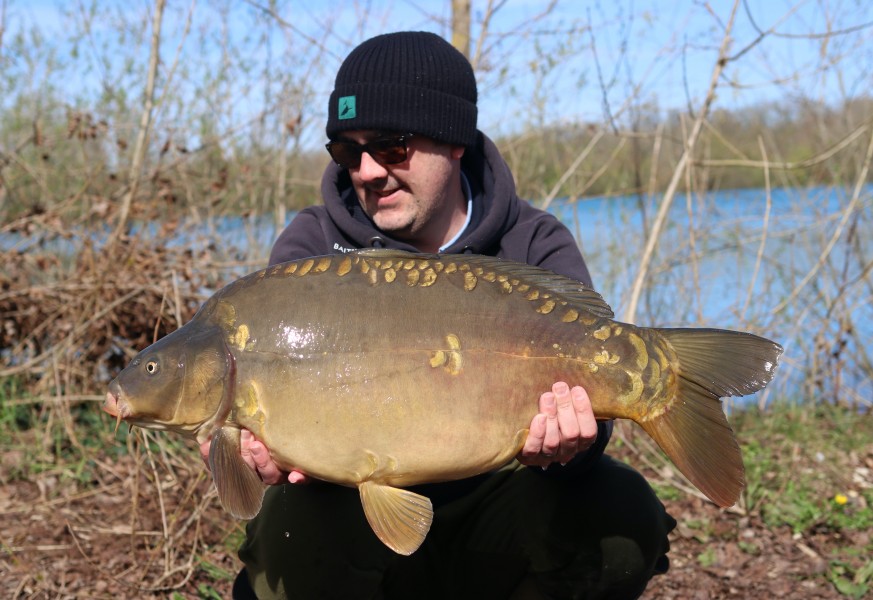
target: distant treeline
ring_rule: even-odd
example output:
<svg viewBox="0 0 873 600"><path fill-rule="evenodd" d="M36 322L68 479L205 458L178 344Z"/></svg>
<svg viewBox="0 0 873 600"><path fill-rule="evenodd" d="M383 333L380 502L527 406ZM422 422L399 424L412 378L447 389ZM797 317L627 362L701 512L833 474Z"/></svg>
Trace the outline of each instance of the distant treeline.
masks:
<svg viewBox="0 0 873 600"><path fill-rule="evenodd" d="M152 131L132 207L132 219L203 217L218 214L275 213L281 220L285 212L319 202L319 179L329 157L319 146L309 149L298 143L299 118L280 124L286 131L262 136L251 126L243 136L219 136L207 117L199 117L193 125L171 127L159 122ZM22 101L0 113L0 217L7 232L18 221L49 213L62 218L103 220L111 218L120 197L127 193L137 119L134 115L107 117L97 113L69 108L43 98L35 115ZM853 183L861 167L873 116L873 98L865 97L830 107L805 99L789 99L732 110L712 110L695 151L692 166L683 182L695 190L763 187L767 176L772 186L799 186ZM538 202L550 197L576 197L656 193L663 190L673 175L693 115L676 111L665 115L655 107L641 106L630 112L621 124L568 123L527 130L496 140L516 176L520 195Z"/></svg>
<svg viewBox="0 0 873 600"><path fill-rule="evenodd" d="M804 99L764 103L736 110L714 109L710 115L695 150L693 165L687 180L692 190L708 190L764 187L767 167L771 186L790 187L853 184L862 166L869 135L862 135L873 123L873 96L830 107ZM662 192L671 179L694 115L674 111L663 117L656 109L643 107L633 114L631 127L617 127L568 124L498 141L515 174L521 195L533 199L545 198L551 193L558 197L629 195ZM576 166L572 163L586 150L589 154ZM565 178L556 192L554 185Z"/></svg>

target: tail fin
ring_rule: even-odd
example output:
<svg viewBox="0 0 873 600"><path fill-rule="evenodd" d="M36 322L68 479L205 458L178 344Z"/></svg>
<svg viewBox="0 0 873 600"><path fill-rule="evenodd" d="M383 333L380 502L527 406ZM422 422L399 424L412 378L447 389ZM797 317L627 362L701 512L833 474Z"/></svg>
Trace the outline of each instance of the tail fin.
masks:
<svg viewBox="0 0 873 600"><path fill-rule="evenodd" d="M739 447L721 406L720 397L745 395L763 389L772 379L782 347L772 341L747 333L710 329L658 329L658 333L665 338L678 357L678 389L675 397L667 401L663 413L640 424L691 482L715 503L723 507L734 505L745 485L744 469Z"/></svg>

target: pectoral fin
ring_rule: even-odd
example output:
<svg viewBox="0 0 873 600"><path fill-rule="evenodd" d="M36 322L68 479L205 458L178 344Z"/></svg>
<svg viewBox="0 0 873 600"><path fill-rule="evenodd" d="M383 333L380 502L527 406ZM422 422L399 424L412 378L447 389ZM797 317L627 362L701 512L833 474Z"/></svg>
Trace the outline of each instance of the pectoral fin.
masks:
<svg viewBox="0 0 873 600"><path fill-rule="evenodd" d="M237 427L224 426L214 434L210 447L209 462L214 481L222 506L233 516L240 519L250 519L259 513L266 488L255 471L246 465L240 454L240 431Z"/></svg>
<svg viewBox="0 0 873 600"><path fill-rule="evenodd" d="M359 489L365 514L369 523L376 534L383 543L399 554L409 555L416 551L423 542L432 524L433 512L431 501L426 497L407 490L397 488L371 481L360 484Z"/></svg>

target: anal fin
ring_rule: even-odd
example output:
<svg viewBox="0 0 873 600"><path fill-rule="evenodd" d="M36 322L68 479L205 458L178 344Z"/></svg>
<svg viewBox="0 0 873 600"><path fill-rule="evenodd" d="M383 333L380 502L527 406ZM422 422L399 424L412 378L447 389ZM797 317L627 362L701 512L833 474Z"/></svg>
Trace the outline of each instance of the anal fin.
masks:
<svg viewBox="0 0 873 600"><path fill-rule="evenodd" d="M255 471L246 464L240 454L240 430L235 427L224 426L213 435L210 448L209 462L214 481L222 506L233 516L240 519L251 519L260 511L265 491L265 486Z"/></svg>
<svg viewBox="0 0 873 600"><path fill-rule="evenodd" d="M432 524L433 512L431 501L426 497L410 491L370 481L366 481L358 486L364 511L370 526L382 542L398 554L409 555L416 551L423 542Z"/></svg>

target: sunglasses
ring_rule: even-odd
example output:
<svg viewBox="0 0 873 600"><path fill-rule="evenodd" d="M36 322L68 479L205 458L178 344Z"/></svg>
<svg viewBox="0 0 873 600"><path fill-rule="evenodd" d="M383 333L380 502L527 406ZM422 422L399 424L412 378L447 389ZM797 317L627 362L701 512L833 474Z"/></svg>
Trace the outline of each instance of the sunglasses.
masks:
<svg viewBox="0 0 873 600"><path fill-rule="evenodd" d="M381 165L392 165L401 163L407 160L408 147L407 140L411 138L413 134L398 135L381 137L363 144L351 141L343 140L332 141L326 144L326 149L335 163L341 167L348 169L360 167L361 155L365 152Z"/></svg>

